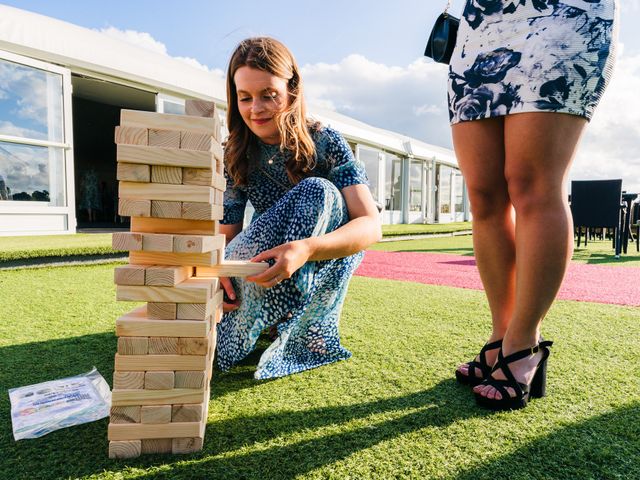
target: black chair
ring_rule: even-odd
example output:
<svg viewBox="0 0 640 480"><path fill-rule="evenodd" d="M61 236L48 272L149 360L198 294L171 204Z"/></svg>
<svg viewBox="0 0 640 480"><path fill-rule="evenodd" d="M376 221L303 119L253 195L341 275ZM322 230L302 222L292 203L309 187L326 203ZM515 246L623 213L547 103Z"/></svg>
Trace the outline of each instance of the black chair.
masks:
<svg viewBox="0 0 640 480"><path fill-rule="evenodd" d="M616 258L619 257L622 247L622 228L623 210L626 205L622 203L622 179L614 180L576 181L571 181L571 208L574 224L578 232L578 246L580 245L581 227L592 228L600 227L614 229L613 242ZM585 237L585 243L588 232Z"/></svg>

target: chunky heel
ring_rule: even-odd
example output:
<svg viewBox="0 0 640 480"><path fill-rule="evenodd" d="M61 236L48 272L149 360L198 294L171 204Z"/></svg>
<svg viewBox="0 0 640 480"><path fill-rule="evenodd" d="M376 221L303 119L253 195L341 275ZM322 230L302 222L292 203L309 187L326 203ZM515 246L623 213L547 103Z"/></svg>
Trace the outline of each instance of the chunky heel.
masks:
<svg viewBox="0 0 640 480"><path fill-rule="evenodd" d="M478 355L479 361L474 360L467 362L468 370L468 374L466 375L462 374L459 370L456 370L455 374L458 382L465 385L475 386L481 383L490 375L492 366L488 365L486 357L486 353L491 350L501 348L502 344L502 339L485 344ZM476 370L478 370L481 376L476 375Z"/></svg>
<svg viewBox="0 0 640 480"><path fill-rule="evenodd" d="M538 345L511 354L505 357L500 349L498 359L491 373L501 370L506 378L505 380L494 379L490 374L482 384L495 388L500 394L501 399L491 399L475 393L476 402L481 406L495 410L504 410L524 408L530 398L539 398L546 395L546 377L547 361L553 341L541 341ZM524 384L517 381L509 368L509 364L537 353L542 350L543 354L537 366L530 384ZM514 389L515 396L509 395L508 388Z"/></svg>

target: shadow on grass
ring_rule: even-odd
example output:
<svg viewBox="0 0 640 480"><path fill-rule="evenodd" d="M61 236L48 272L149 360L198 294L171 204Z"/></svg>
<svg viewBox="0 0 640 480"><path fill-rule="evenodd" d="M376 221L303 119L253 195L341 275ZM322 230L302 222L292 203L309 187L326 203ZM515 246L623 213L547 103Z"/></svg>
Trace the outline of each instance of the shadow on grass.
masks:
<svg viewBox="0 0 640 480"><path fill-rule="evenodd" d="M640 257L635 250L635 245L633 251L629 250L627 254L621 253L620 258L615 258L614 251L610 254L596 253L591 253L588 251L583 251L575 250L573 258L574 261L583 262L587 264L610 264L608 265L623 264L633 262L640 262Z"/></svg>
<svg viewBox="0 0 640 480"><path fill-rule="evenodd" d="M480 465L457 476L455 480L474 480L503 478L516 479L581 479L640 479L640 403L635 403L609 413L595 417L583 422L567 426L493 461Z"/></svg>

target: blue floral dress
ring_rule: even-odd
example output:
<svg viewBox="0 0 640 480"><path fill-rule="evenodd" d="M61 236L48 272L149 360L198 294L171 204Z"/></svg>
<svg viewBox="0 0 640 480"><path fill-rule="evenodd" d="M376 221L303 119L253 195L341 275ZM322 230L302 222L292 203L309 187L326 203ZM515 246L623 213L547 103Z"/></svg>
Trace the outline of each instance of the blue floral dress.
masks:
<svg viewBox="0 0 640 480"><path fill-rule="evenodd" d="M220 369L226 371L247 356L255 347L258 337L265 328L277 325L277 338L262 355L254 377L260 379L279 377L349 358L352 354L341 345L338 329L339 318L350 278L364 255L360 253L343 258L306 263L289 279L268 290L239 278L232 279L240 304L237 310L226 313L218 327L217 361ZM225 259L247 260L261 252L291 241L322 235L337 229L349 221L346 205L340 190L351 185L368 183L364 167L356 161L348 145L339 133L327 126L312 132L317 154L317 164L311 175L293 187L287 177L285 166L286 157L277 146L258 142L258 168L253 168L248 177L247 186L235 187L227 174L223 224L241 224L248 199L256 210L251 223L226 246Z"/></svg>
<svg viewBox="0 0 640 480"><path fill-rule="evenodd" d="M457 40L450 64L448 93L451 124L460 122L524 112L542 111L568 113L590 119L612 74L617 36L618 12L617 0L467 0L463 12Z"/></svg>

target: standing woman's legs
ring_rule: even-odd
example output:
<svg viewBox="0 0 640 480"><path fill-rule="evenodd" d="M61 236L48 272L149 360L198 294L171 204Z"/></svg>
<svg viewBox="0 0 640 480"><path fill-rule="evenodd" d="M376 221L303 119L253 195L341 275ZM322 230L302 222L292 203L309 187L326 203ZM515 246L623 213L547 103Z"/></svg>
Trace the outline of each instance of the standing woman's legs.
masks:
<svg viewBox="0 0 640 480"><path fill-rule="evenodd" d="M475 257L492 315L492 333L487 343L502 339L512 316L515 296L515 235L511 203L504 174L505 166L504 131L504 118L493 118L482 120L463 122L453 125L452 130L455 152L467 186L473 215L473 240ZM487 362L492 365L498 353L497 349L487 352ZM463 363L458 369L464 376L468 375L468 365Z"/></svg>
<svg viewBox="0 0 640 480"><path fill-rule="evenodd" d="M515 306L510 324L504 338L502 350L505 356L538 343L540 323L553 302L562 282L573 249L572 220L568 204L566 187L567 175L578 141L586 123L584 118L565 114L547 113L523 113L505 117L505 176L511 201L516 211L516 279ZM516 379L522 383L530 383L542 351L511 364L510 368ZM500 394L491 386L479 386L474 390L490 398L501 398ZM494 378L504 378L501 371L493 373Z"/></svg>

